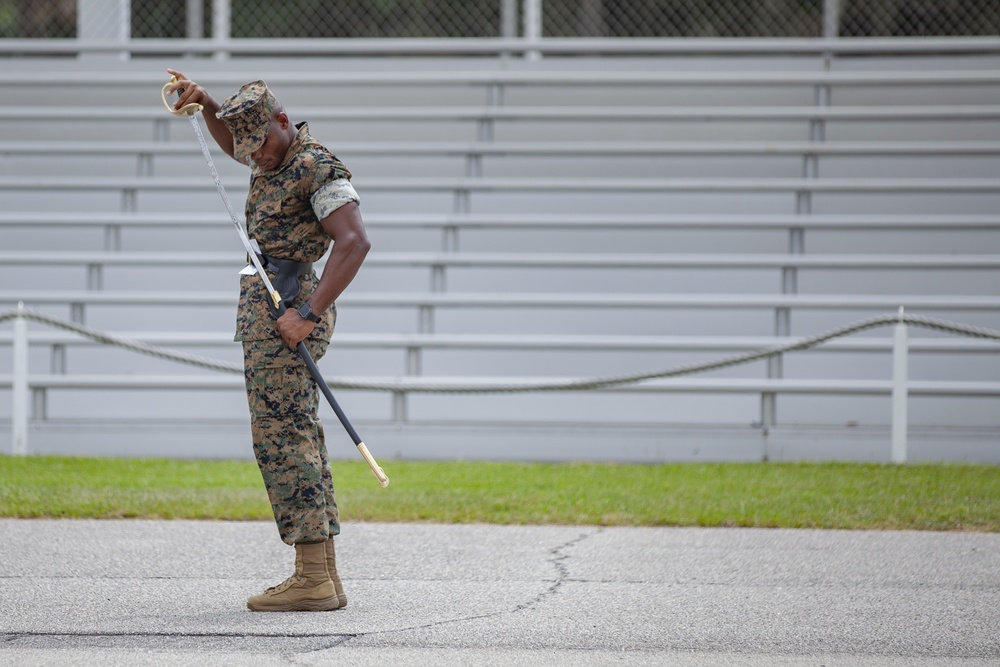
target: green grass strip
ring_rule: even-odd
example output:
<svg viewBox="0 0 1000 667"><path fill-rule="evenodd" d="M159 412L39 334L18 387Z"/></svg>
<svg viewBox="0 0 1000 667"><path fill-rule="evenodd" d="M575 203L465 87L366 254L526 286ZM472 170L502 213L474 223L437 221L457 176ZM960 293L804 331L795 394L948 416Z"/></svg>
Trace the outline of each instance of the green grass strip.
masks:
<svg viewBox="0 0 1000 667"><path fill-rule="evenodd" d="M943 464L895 465L846 463L697 463L646 465L388 461L385 467L393 483L382 490L362 461L334 461L334 474L343 521L601 525L608 526L695 526L1000 531L1000 466ZM254 462L35 456L22 457L0 456L0 517L127 518L269 520L272 515Z"/></svg>

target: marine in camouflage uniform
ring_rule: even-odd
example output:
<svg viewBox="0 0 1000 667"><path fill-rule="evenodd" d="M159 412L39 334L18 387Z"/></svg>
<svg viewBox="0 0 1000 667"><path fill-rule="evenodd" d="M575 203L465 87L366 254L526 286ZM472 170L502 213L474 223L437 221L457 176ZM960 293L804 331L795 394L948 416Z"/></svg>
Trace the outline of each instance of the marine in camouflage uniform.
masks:
<svg viewBox="0 0 1000 667"><path fill-rule="evenodd" d="M174 70L167 70L178 77L178 108L193 101L204 105L206 125L223 150L252 169L246 208L247 233L259 246L268 275L285 300L299 287L286 312L277 320L264 283L250 266L242 272L235 339L243 344L245 376L254 450L282 541L296 548L296 572L287 581L247 600L253 610L324 610L340 608L347 603L337 572L332 538L341 532L330 464L318 413L319 390L295 347L303 340L317 362L326 352L336 319L335 299L353 279L370 246L361 220L350 172L334 155L311 136L306 123L294 124L263 80L247 84L219 106L204 89ZM272 270L280 262L291 265L291 289L279 287L286 275ZM310 267L326 253L333 240L333 248L321 278Z"/></svg>

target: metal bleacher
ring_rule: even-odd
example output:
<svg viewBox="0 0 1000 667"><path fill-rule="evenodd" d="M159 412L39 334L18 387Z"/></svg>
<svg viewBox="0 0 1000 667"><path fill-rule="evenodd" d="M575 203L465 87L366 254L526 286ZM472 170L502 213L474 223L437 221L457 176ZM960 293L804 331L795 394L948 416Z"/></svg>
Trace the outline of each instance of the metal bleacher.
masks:
<svg viewBox="0 0 1000 667"><path fill-rule="evenodd" d="M521 391L532 384L646 373L778 345L897 310L1000 329L1000 40L829 40L732 43L673 40L607 55L606 44L555 45L539 60L498 52L367 53L333 60L321 54L287 57L290 44L273 43L274 58L238 54L225 61L147 49L125 62L49 55L1 61L0 126L0 313L24 306L104 332L238 364L242 354L232 339L238 272L246 261L188 123L167 114L158 99L167 66L177 67L221 97L248 80L264 77L285 105L351 167L374 248L359 277L338 303L337 334L321 366L339 398L377 457L596 460L888 459L892 332L880 327L805 350L695 375L628 383L595 391ZM144 356L35 323L30 326L31 452L250 457L242 377ZM1000 342L910 328L910 458L1000 461ZM0 451L9 450L11 328L0 324ZM215 150L215 161L234 204L246 194L246 170ZM323 406L328 440L347 439ZM334 456L353 456L352 448L330 446Z"/></svg>

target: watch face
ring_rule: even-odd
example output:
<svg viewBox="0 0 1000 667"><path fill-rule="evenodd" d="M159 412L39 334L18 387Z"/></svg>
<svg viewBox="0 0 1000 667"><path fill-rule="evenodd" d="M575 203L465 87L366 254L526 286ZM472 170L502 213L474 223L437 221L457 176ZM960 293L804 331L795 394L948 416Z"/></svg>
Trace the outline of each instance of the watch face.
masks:
<svg viewBox="0 0 1000 667"><path fill-rule="evenodd" d="M307 319L315 323L319 323L320 317L313 312L308 304L303 304L298 311L300 315L305 319Z"/></svg>

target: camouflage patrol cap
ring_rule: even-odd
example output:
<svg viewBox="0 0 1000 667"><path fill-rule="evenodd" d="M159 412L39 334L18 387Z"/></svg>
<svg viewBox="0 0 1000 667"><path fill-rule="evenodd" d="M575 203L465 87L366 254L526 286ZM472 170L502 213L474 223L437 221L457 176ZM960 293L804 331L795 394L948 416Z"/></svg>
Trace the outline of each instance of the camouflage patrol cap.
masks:
<svg viewBox="0 0 1000 667"><path fill-rule="evenodd" d="M262 79L243 85L238 92L224 101L216 115L226 125L233 137L234 145L234 157L241 162L246 162L248 157L264 143L270 126L271 115L276 104L275 98Z"/></svg>

